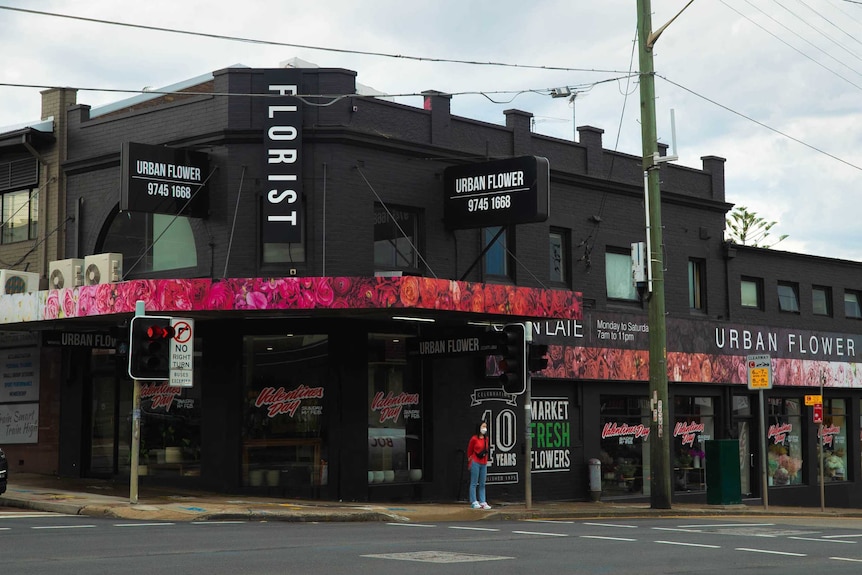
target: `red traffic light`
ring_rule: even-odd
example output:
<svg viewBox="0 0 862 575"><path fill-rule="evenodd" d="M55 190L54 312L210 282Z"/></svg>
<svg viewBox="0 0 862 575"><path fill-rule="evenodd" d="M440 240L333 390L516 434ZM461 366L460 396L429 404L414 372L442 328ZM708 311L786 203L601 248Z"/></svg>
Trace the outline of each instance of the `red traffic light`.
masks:
<svg viewBox="0 0 862 575"><path fill-rule="evenodd" d="M154 324L147 327L146 331L146 335L149 340L160 340L169 339L174 336L174 331L173 327L169 325Z"/></svg>

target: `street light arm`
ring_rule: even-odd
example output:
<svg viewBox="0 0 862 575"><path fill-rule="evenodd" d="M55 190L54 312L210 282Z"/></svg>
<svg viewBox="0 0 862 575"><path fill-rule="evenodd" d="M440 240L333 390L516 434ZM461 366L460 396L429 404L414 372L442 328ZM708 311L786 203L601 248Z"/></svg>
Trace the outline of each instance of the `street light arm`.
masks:
<svg viewBox="0 0 862 575"><path fill-rule="evenodd" d="M655 43L666 28L676 20L695 0L690 0L674 17L654 32L650 33L647 39L647 44L646 49L651 50Z"/></svg>

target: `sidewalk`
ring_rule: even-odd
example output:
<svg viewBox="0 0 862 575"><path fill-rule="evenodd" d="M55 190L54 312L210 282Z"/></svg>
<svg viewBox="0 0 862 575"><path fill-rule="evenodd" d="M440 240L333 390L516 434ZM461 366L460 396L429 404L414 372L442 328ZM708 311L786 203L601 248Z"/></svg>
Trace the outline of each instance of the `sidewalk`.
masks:
<svg viewBox="0 0 862 575"><path fill-rule="evenodd" d="M236 520L310 522L337 521L341 522L360 521L410 522L419 523L456 521L548 519L572 519L622 517L773 516L862 517L862 509L828 509L771 506L765 511L761 505L716 505L674 504L671 510L650 509L649 503L624 501L578 502L535 502L528 511L524 503L496 503L491 499L493 509L489 511L471 509L466 503L404 503L382 504L281 499L205 493L173 488L141 486L137 504L130 503L129 486L96 479L74 479L32 474L20 474L10 480L7 492L0 497L0 506L81 515L152 521L203 521Z"/></svg>

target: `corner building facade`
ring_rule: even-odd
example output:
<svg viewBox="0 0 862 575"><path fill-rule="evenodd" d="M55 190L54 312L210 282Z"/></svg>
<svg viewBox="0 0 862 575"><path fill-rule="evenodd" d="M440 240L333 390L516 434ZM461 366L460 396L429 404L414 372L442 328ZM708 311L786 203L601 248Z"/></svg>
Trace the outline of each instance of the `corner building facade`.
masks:
<svg viewBox="0 0 862 575"><path fill-rule="evenodd" d="M522 500L528 464L534 499L582 500L588 496L587 460L600 459L603 497L645 497L650 494L647 303L631 280L631 244L645 238L641 157L604 150L601 129L580 126L578 143L533 134L529 112L506 110L504 126L451 116L449 95L427 91L422 109L356 94L355 72L339 69L266 69L226 68L170 88L171 95L145 95L96 110L82 104L68 108L64 193L67 214L62 257L80 259L102 253L104 279L92 285L68 286L3 297L5 329L28 332L40 369L38 401L38 437L3 447L21 470L75 476L128 477L132 395L127 369L128 323L139 300L150 314L194 319L194 368L191 388L143 381L141 460L147 470L141 481L194 486L218 491L349 500L464 500L467 492L466 442L480 418L489 422L492 444L487 496L492 500ZM830 505L857 505L862 497L858 355L862 330L847 296L862 291L860 264L726 244L723 240L725 214L724 159L708 155L700 169L664 164L661 168L668 320L668 367L675 499L705 498L704 440L738 439L744 494L761 495L759 436L767 434L770 500L816 503L819 438L801 399L825 381ZM524 156L546 158L550 167L550 211L546 222L451 230L444 221L443 172L447 167ZM413 341L480 341L488 324L531 323L536 342L549 345L549 366L532 379L531 453L525 453L524 396L502 390L496 358L443 344L443 353L414 353ZM765 395L768 429L759 429L757 393L747 391L745 358L752 354L770 354L776 387ZM146 165L167 149L178 173L200 177L193 184ZM43 441L45 428L57 429L57 443ZM34 448L50 454L29 465ZM828 294L828 314L814 305ZM174 202L150 202L163 194Z"/></svg>

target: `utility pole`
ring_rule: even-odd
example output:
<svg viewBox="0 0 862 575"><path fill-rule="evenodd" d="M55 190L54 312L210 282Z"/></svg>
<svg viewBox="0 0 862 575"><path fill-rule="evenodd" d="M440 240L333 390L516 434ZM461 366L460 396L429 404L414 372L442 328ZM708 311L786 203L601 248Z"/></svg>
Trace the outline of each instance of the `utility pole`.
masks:
<svg viewBox="0 0 862 575"><path fill-rule="evenodd" d="M665 293L659 171L655 103L655 86L652 47L658 36L652 33L651 12L651 0L637 0L638 26L643 164L648 210L647 234L649 241L649 268L651 272L649 299L649 385L651 416L649 440L650 448L650 493L651 509L670 509L672 496L670 461L668 388L666 346Z"/></svg>

